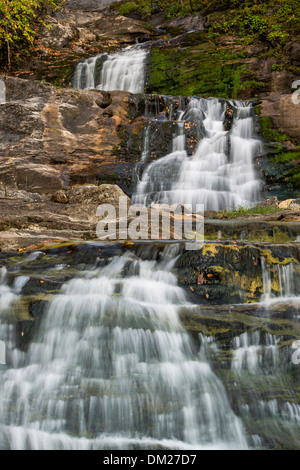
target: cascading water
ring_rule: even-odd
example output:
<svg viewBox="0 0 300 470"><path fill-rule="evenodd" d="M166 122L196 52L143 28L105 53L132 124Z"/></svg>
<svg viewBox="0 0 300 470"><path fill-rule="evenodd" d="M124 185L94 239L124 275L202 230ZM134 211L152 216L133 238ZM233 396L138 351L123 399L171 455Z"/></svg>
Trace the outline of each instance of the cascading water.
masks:
<svg viewBox="0 0 300 470"><path fill-rule="evenodd" d="M284 265L276 264L271 267L262 256L262 270L263 292L260 304L261 308L261 317L264 327L245 332L233 338L230 347L232 353L231 370L233 383L237 385L242 398L236 402L237 406L235 410L242 419L249 431L253 431L252 437L253 445L259 448L263 448L264 444L258 431L262 426L269 442L279 442L299 448L299 439L300 424L299 415L300 407L296 398L298 386L295 372L290 372L293 367L290 351L283 347L286 341L286 332L282 328L282 336L275 330L273 334L266 330L271 319L272 312L268 310L277 305L280 309L284 305L287 313L290 305L296 313L300 307L299 282L300 278L299 265L292 263ZM276 288L275 292L272 286Z"/></svg>
<svg viewBox="0 0 300 470"><path fill-rule="evenodd" d="M74 74L73 83L73 87L81 89L95 89L107 91L113 90L126 91L133 93L142 93L144 90L144 67L147 51L139 46L133 46L125 49L118 53L99 55L85 60L77 64Z"/></svg>
<svg viewBox="0 0 300 470"><path fill-rule="evenodd" d="M292 262L285 265L277 264L275 269L272 273L270 266L268 266L263 256L261 261L262 267L263 291L262 300L266 306L273 303L289 301L300 302L300 277L298 272L295 268L298 266ZM276 281L277 292L272 291L272 279Z"/></svg>
<svg viewBox="0 0 300 470"><path fill-rule="evenodd" d="M114 257L107 265L95 264L64 284L61 289L45 307L26 352L17 347L14 326L8 322L10 312L22 299L22 289L29 277L14 274L15 281L11 286L5 268L0 273L0 337L7 345L6 365L0 368L0 449L226 449L267 448L272 443L299 448L300 407L296 400L291 364L280 346L285 337L262 328L253 329L245 315L248 330L239 334L225 329L221 339L201 334L197 341L188 334L179 321L180 308L193 309L172 271L176 258L176 245L169 244L161 257L139 257L133 252ZM259 199L260 182L254 173L253 160L259 144L254 135L251 106L240 102L229 103L233 113L231 129L226 128L226 101L217 99L179 98L163 97L168 106L162 118L174 124L172 147L167 155L150 163L151 125L145 129L142 163L147 164L132 202L148 205L156 202L202 204L208 209L226 209L239 205L250 206ZM73 85L80 89L123 90L138 93L143 91L146 51L136 46L114 54L94 57L77 65ZM269 315L266 305L296 298L298 279L292 263L278 266L272 273L262 259L264 294L260 305L262 318ZM187 129L191 122L196 123L198 144L193 155L189 156L186 148ZM272 290L272 277L277 276L278 291ZM153 113L159 115L159 106Z"/></svg>
<svg viewBox="0 0 300 470"><path fill-rule="evenodd" d="M1 376L0 421L1 446L6 449L129 449L136 448L196 449L207 448L230 449L247 448L247 442L242 425L231 409L222 384L181 326L178 315L178 307L187 304L183 290L178 286L176 278L170 271L175 260L168 260L168 249L161 262L139 260L132 253L114 259L107 266L89 271L65 284L46 312L25 356L20 354Z"/></svg>
<svg viewBox="0 0 300 470"><path fill-rule="evenodd" d="M257 177L253 165L253 160L259 148L259 141L254 138L252 108L241 102L233 102L234 112L234 117L231 131L226 131L224 125L226 109L226 102L216 99L203 99L191 98L185 108L178 109L176 130L173 141L173 151L164 157L150 163L144 172L133 199L134 203L149 205L154 202L160 202L170 204L192 204L194 211L197 204L203 204L206 210L216 210L227 209L239 206L249 207L259 200L261 183ZM188 156L186 149L185 124L192 120L198 122L198 128L204 128L204 134L199 143L193 156Z"/></svg>
<svg viewBox="0 0 300 470"><path fill-rule="evenodd" d="M216 210L229 209L239 206L250 207L260 200L261 182L257 176L253 164L253 159L258 152L259 141L254 137L252 107L243 102L231 102L234 114L231 132L225 129L224 123L226 116L226 100L189 98L187 103L179 97L177 110L176 123L172 146L172 152L160 159L148 164L133 196L133 203L148 205L155 203L180 204L191 204L195 210L197 204L203 204L206 210ZM134 93L144 92L146 49L139 46L133 46L114 54L97 56L78 63L74 75L73 86L77 88L107 90L124 90ZM198 134L199 143L193 156L188 156L186 149L186 136L185 125L193 120L205 135ZM146 127L144 133L144 146L141 156L141 163L146 162L149 155L149 127ZM100 61L101 73L97 74L97 65Z"/></svg>

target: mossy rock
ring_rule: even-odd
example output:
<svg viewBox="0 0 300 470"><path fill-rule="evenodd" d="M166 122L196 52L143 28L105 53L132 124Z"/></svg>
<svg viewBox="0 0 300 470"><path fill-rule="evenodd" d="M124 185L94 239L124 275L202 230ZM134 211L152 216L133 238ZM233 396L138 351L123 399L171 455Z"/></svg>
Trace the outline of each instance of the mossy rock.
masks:
<svg viewBox="0 0 300 470"><path fill-rule="evenodd" d="M146 86L146 92L169 95L194 96L208 97L215 96L226 98L237 99L241 90L245 96L245 90L249 89L249 99L263 85L246 69L245 54L234 54L229 47L227 55L223 55L225 50L217 48L217 44L204 32L198 32L181 36L177 41L166 41L151 49L150 53L148 78Z"/></svg>
<svg viewBox="0 0 300 470"><path fill-rule="evenodd" d="M271 280L271 291L273 295L279 296L281 287L278 271L278 267L292 264L297 280L300 273L298 246L280 244L260 246L254 244L206 242L201 249L194 251L187 251L180 256L176 262L175 269L180 285L185 288L192 303L217 304L229 304L259 302L264 292L263 261L267 267Z"/></svg>

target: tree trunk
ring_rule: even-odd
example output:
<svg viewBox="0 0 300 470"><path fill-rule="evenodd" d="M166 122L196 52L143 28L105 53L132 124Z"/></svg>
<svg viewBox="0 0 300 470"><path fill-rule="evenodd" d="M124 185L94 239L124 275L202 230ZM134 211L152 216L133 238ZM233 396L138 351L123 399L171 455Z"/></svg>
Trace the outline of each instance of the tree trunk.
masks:
<svg viewBox="0 0 300 470"><path fill-rule="evenodd" d="M11 70L11 59L10 44L8 40L7 42L7 53L8 65L8 69Z"/></svg>
<svg viewBox="0 0 300 470"><path fill-rule="evenodd" d="M9 40L7 39L6 43L7 45L7 52L8 66L9 71L11 68L11 53ZM7 23L5 27L6 33L7 38L8 36L8 32Z"/></svg>

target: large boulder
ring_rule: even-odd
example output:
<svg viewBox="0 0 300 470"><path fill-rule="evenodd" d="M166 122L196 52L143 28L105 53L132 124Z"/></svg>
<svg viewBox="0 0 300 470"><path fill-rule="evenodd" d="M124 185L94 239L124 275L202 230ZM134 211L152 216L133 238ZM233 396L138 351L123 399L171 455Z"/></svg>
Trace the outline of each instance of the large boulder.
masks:
<svg viewBox="0 0 300 470"><path fill-rule="evenodd" d="M120 197L126 197L128 204L130 200L125 194L117 185L109 184L103 184L99 186L92 185L88 185L76 187L68 191L68 198L70 204L101 204L103 203L118 206Z"/></svg>

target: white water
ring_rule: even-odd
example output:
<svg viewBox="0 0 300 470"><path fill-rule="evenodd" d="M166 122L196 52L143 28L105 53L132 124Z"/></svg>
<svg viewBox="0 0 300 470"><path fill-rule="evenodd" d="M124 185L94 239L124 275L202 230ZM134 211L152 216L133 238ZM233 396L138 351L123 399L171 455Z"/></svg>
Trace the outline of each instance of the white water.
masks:
<svg viewBox="0 0 300 470"><path fill-rule="evenodd" d="M242 425L232 411L222 385L180 324L177 311L179 306L187 304L183 290L177 284L175 276L170 272L170 262L140 261L131 254L115 259L106 267L90 272L65 284L60 294L55 297L43 319L36 336L31 343L24 362L24 354L1 375L0 420L0 441L3 448L18 449L126 449L131 447L181 449L216 448L222 449L247 447Z"/></svg>
<svg viewBox="0 0 300 470"><path fill-rule="evenodd" d="M280 337L275 336L268 333L262 339L262 333L258 330L250 333L246 332L233 339L233 353L232 368L236 370L248 370L254 372L260 371L267 367L269 373L271 369L274 371L279 361L279 351L278 346L280 342Z"/></svg>
<svg viewBox="0 0 300 470"><path fill-rule="evenodd" d="M73 86L80 89L95 89L107 91L127 91L133 93L142 93L144 90L144 85L145 77L144 66L147 54L147 51L139 46L127 47L119 53L99 55L85 60L77 64L74 75ZM96 73L100 62L102 63L100 74Z"/></svg>
<svg viewBox="0 0 300 470"><path fill-rule="evenodd" d="M279 349L282 338L268 333L263 334L258 330L250 332L246 332L235 338L232 345L233 353L232 367L237 370L248 370L254 372L259 372L263 370L273 371L274 372L280 363L279 353ZM285 303L297 308L300 307L299 285L300 275L297 264L291 263L284 265L276 264L272 266L268 265L264 257L261 258L262 273L263 292L260 303L263 308L262 314L268 317L268 308L276 304ZM273 285L277 290L271 289Z"/></svg>
<svg viewBox="0 0 300 470"><path fill-rule="evenodd" d="M235 114L230 132L226 131L224 125L226 106L225 100L190 98L186 107L183 99L178 98L179 104L177 111L176 123L171 153L148 165L137 187L136 193L133 197L133 203L147 205L154 203L179 204L192 204L195 211L197 204L201 204L208 210L228 209L240 206L250 207L260 200L261 182L254 171L253 160L258 153L259 141L254 137L252 109L243 102L230 103L235 107ZM74 74L73 86L77 88L107 90L124 90L133 93L140 93L144 92L146 49L139 46L131 46L117 53L93 57L79 63ZM199 127L204 127L204 136L199 142L193 156L188 156L186 149L186 136L185 123L196 122ZM141 163L147 161L149 154L149 127L144 130L144 147L141 154ZM99 78L97 71L99 62L102 63Z"/></svg>
<svg viewBox="0 0 300 470"><path fill-rule="evenodd" d="M164 447L170 449L238 449L247 447L244 430L231 408L222 383L213 372L202 351L198 351L178 320L178 307L188 304L171 271L173 263L139 260L130 255L115 259L105 268L86 273L64 285L60 294L54 298L26 355L17 351L7 370L1 374L0 423L0 440L2 448L19 449L116 449ZM180 100L171 154L148 166L140 184L135 200L147 204L156 201L187 203L203 203L207 209L219 209L242 205L252 205L259 197L259 185L252 164L259 142L254 138L251 109L238 103L231 133L224 130L225 106L221 101L190 99L187 109ZM80 88L142 90L141 70L135 74L143 60L127 52L123 55L109 55L102 69L103 75L98 85L96 78L97 57L78 66L75 84ZM232 370L238 374L252 373L254 377L274 372L279 363L278 337L268 334L262 337L259 331L241 334L233 339ZM299 406L291 401L280 405L277 399L265 399L255 404L253 417L271 415L299 423ZM185 123L193 118L204 126L205 134L192 157L187 157ZM287 267L278 269L281 281L277 300L289 297L294 291L290 281L294 273ZM19 291L9 288L4 278L1 287L3 312L9 310ZM269 272L264 270L265 299L271 300ZM149 157L149 128L145 133L144 161ZM252 409L240 399L237 403L251 416ZM260 446L260 435L252 435L253 441Z"/></svg>
<svg viewBox="0 0 300 470"><path fill-rule="evenodd" d="M272 270L271 266L267 264L263 256L261 260L262 268L263 292L261 301L266 307L275 303L288 301L292 301L300 306L300 274L298 270L298 265L293 263L289 263L285 265L277 264ZM272 280L276 288L276 292L272 287Z"/></svg>
<svg viewBox="0 0 300 470"><path fill-rule="evenodd" d="M159 202L170 204L192 204L195 210L197 204L204 204L204 209L211 210L228 209L239 206L250 207L260 199L261 182L254 171L253 160L258 153L259 143L254 136L251 106L246 106L241 102L234 103L236 108L231 131L225 131L224 124L226 103L217 99L203 99L191 98L186 108L178 109L176 132L173 141L173 151L164 157L150 163L146 169L137 187L136 193L133 198L133 202L146 205ZM199 142L193 156L188 156L186 149L185 122L195 121L204 126L204 136Z"/></svg>

